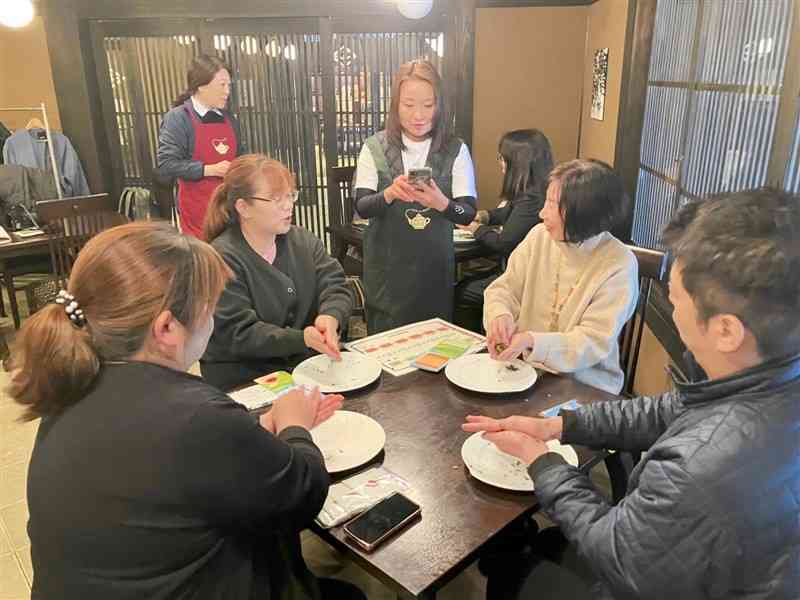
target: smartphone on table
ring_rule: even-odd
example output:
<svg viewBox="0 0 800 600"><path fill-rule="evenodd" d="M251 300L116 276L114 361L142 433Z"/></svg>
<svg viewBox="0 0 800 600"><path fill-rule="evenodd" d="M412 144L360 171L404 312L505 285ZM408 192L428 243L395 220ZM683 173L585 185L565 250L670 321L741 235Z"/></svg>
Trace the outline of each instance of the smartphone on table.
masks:
<svg viewBox="0 0 800 600"><path fill-rule="evenodd" d="M432 169L429 167L422 167L420 168L415 168L409 169L408 178L409 183L413 186L418 187L423 183L429 186L432 178Z"/></svg>
<svg viewBox="0 0 800 600"><path fill-rule="evenodd" d="M404 527L421 514L421 506L399 492L395 492L347 523L344 527L345 533L364 549L369 552L376 548L379 544Z"/></svg>

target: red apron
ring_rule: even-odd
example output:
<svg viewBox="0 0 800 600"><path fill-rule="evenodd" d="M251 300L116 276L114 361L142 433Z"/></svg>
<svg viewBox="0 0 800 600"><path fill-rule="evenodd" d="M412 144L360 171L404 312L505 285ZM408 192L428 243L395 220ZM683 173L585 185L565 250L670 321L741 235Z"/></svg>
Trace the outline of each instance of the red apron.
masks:
<svg viewBox="0 0 800 600"><path fill-rule="evenodd" d="M225 160L232 161L236 158L237 143L235 132L227 115L223 123L202 123L193 109L185 107L191 118L194 131L195 141L192 160L200 161L204 165L214 164ZM206 211L214 191L222 182L222 178L208 176L196 181L179 179L178 210L182 232L204 240L203 225Z"/></svg>

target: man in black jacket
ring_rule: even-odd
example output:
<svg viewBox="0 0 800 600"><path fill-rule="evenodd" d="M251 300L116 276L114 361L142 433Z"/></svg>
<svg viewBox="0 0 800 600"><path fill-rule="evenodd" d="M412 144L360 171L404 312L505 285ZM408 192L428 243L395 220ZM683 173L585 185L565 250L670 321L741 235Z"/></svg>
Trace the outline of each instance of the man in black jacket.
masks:
<svg viewBox="0 0 800 600"><path fill-rule="evenodd" d="M771 188L721 196L684 207L664 234L675 258L670 277L670 298L674 306L673 318L683 341L698 365L689 381L675 376L675 390L654 398L644 397L590 405L549 419L470 417L464 427L468 432L482 430L501 449L527 462L543 511L556 522L596 581L592 591L563 567L559 574L563 583L579 590L568 597L672 599L748 598L762 600L800 598L800 198ZM609 504L584 475L547 450L545 440L644 452L631 475L626 496L616 507ZM527 565L527 580L518 573L497 573L496 579L520 583L509 586L495 583L503 597L544 598L538 574L558 568L547 562Z"/></svg>

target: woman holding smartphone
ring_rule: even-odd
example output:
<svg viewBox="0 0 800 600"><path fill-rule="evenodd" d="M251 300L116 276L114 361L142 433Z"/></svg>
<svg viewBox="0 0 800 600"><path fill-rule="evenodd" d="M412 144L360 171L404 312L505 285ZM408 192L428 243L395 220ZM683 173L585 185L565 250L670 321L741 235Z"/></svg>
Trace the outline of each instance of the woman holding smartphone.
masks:
<svg viewBox="0 0 800 600"><path fill-rule="evenodd" d="M393 81L391 105L385 129L367 140L359 155L356 182L357 212L370 220L364 238L364 276L368 332L372 334L434 317L452 320L455 261L452 236L453 224L470 224L476 215L476 195L473 164L467 146L452 133L441 80L435 68L428 61L412 61L401 66Z"/></svg>

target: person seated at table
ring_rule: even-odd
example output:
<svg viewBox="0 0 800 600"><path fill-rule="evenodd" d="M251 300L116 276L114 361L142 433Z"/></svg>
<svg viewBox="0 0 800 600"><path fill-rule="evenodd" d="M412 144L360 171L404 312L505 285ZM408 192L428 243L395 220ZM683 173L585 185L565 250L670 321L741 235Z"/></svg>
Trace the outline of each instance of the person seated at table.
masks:
<svg viewBox="0 0 800 600"><path fill-rule="evenodd" d="M548 419L467 417L466 431L481 431L501 449L526 463L543 512L558 525L570 544L560 567L547 560L536 566L529 559L520 569L501 568L489 577L489 598L551 598L543 591L573 589L569 598L800 599L800 521L797 514L800 485L800 309L800 196L766 188L729 194L684 206L663 236L674 257L669 283L674 322L689 353L686 378L673 371L675 389L660 396L599 402ZM644 453L629 479L626 497L614 507L596 491L588 477L548 451L544 441L551 441ZM545 570L556 582L543 581ZM572 575L580 567L584 578Z"/></svg>
<svg viewBox="0 0 800 600"><path fill-rule="evenodd" d="M299 533L311 523L324 503L330 482L323 460L308 431L339 408L342 397L293 392L278 400L259 420L218 390L185 371L201 356L211 332L214 306L232 272L213 248L164 224L134 223L106 230L90 240L80 252L70 276L68 289L24 323L15 345L10 396L26 408L26 419L41 418L28 473L29 533L34 574L32 597L125 599L134 598L364 598L356 589L336 582L316 580L299 555Z"/></svg>
<svg viewBox="0 0 800 600"><path fill-rule="evenodd" d="M298 194L294 178L285 165L258 154L250 154L234 160L220 187L215 191L205 222L205 238L218 250L234 274L221 296L215 315L214 330L201 364L201 372L208 383L228 391L270 371L290 369L316 351L340 360L339 337L352 311L353 299L340 264L328 254L321 240L304 228L292 225L293 210Z"/></svg>
<svg viewBox="0 0 800 600"><path fill-rule="evenodd" d="M455 265L453 241L453 224L469 224L475 215L477 195L472 161L466 145L451 133L452 123L441 78L429 61L415 60L401 66L394 78L386 129L367 139L358 158L355 187L358 213L369 220L363 244L367 326L369 334L436 317L452 321L453 309ZM428 166L433 173L429 183L409 180L409 170Z"/></svg>
<svg viewBox="0 0 800 600"><path fill-rule="evenodd" d="M550 174L545 204L540 213L543 222L535 227L511 255L507 269L485 292L484 321L491 356L510 361L522 353L525 359L561 373L569 373L581 382L615 394L622 389L624 377L619 358L618 335L635 310L638 294L637 263L633 253L608 232L625 217L628 201L621 180L608 165L599 161L578 159L558 165Z"/></svg>
<svg viewBox="0 0 800 600"><path fill-rule="evenodd" d="M499 206L491 210L479 210L474 221L468 225L456 225L459 229L471 232L479 244L506 261L512 252L524 239L532 228L541 221L539 214L544 205L548 176L553 167L552 152L548 138L538 129L512 130L503 135L498 146L498 162L503 175ZM485 289L497 278L498 273L476 279L469 279L458 285L456 292L457 303L482 306Z"/></svg>

